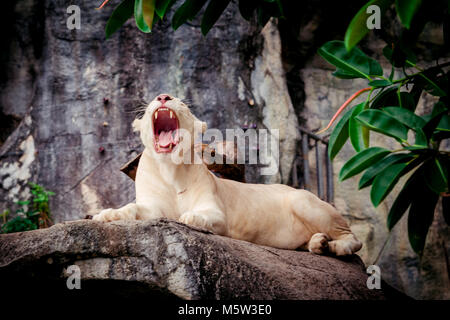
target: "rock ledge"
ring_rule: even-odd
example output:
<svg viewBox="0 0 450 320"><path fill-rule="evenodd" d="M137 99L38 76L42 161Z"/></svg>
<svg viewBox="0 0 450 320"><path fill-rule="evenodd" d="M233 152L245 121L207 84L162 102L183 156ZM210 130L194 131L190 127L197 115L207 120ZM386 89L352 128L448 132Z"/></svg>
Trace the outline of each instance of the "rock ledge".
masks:
<svg viewBox="0 0 450 320"><path fill-rule="evenodd" d="M219 236L172 221L163 219L149 222L125 222L103 223L89 220L61 223L50 228L22 233L0 235L0 282L3 288L37 293L44 288L57 296L108 294L126 297L131 296L184 299L386 299L387 285L383 283L381 290L369 290L366 285L367 277L363 263L357 255L343 259L327 256L319 256L306 252L275 249ZM68 266L76 264L81 270L81 290L67 290Z"/></svg>

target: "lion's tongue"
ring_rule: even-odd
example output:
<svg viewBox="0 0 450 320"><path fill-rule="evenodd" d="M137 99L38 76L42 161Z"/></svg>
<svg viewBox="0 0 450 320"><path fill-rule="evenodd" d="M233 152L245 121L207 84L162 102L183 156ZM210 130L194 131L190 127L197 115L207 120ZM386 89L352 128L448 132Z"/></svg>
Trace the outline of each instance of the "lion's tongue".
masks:
<svg viewBox="0 0 450 320"><path fill-rule="evenodd" d="M174 144L173 136L172 135L172 131L162 131L159 135L159 140L158 138L159 146L164 148L169 147L169 146L172 142Z"/></svg>

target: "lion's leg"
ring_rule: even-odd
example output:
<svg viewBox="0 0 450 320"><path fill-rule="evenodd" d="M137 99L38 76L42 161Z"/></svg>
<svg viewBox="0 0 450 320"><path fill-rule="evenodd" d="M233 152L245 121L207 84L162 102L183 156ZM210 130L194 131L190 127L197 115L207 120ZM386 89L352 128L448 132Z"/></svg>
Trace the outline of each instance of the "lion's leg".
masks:
<svg viewBox="0 0 450 320"><path fill-rule="evenodd" d="M296 216L302 221L313 234L307 245L307 249L316 253L323 253L328 245L328 251L334 253L339 256L346 255L350 255L361 249L362 244L351 231L347 223L340 213L331 205L321 200L313 194L304 190L300 190L292 197L292 207ZM324 238L331 240L325 245Z"/></svg>
<svg viewBox="0 0 450 320"><path fill-rule="evenodd" d="M121 220L147 220L156 219L164 217L162 210L160 210L156 204L152 206L143 204L130 203L118 209L111 209L111 208L103 210L98 214L93 216L93 220L108 222L112 221Z"/></svg>
<svg viewBox="0 0 450 320"><path fill-rule="evenodd" d="M102 210L99 214L93 216L92 220L107 222L119 220L136 220L138 213L138 206L134 203L130 203L118 209L113 209L111 208Z"/></svg>
<svg viewBox="0 0 450 320"><path fill-rule="evenodd" d="M225 235L226 231L226 225L224 215L221 211L214 209L209 210L194 210L188 211L182 214L179 219L180 222L190 225L208 230L216 234Z"/></svg>
<svg viewBox="0 0 450 320"><path fill-rule="evenodd" d="M301 249L304 249L316 254L323 254L329 252L336 254L338 256L350 255L358 251L362 247L362 243L351 233L343 236L339 239L330 241L330 238L324 233L315 233L308 242L302 246L301 245Z"/></svg>
<svg viewBox="0 0 450 320"><path fill-rule="evenodd" d="M138 210L137 219L140 220L148 220L157 219L165 217L161 208L157 203L152 204L154 205L148 204L143 204L139 203L138 206Z"/></svg>

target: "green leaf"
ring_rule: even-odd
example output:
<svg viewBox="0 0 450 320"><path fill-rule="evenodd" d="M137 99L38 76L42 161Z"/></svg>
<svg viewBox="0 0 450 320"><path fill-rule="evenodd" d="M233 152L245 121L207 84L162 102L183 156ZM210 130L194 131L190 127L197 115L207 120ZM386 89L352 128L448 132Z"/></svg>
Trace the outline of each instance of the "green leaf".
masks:
<svg viewBox="0 0 450 320"><path fill-rule="evenodd" d="M436 128L441 121L443 117L448 111L448 110L445 104L441 101L438 101L434 106L431 114L428 118L428 120L426 123L422 128L423 131L428 139L430 139Z"/></svg>
<svg viewBox="0 0 450 320"><path fill-rule="evenodd" d="M378 109L387 106L391 105L395 105L398 101L397 97L397 93L398 87L390 87L378 93L375 98L371 105L371 109Z"/></svg>
<svg viewBox="0 0 450 320"><path fill-rule="evenodd" d="M413 199L420 196L419 192L424 183L423 179L422 170L420 167L416 172L415 171L405 184L392 205L388 214L387 223L388 230L392 230L395 225L401 218L410 205Z"/></svg>
<svg viewBox="0 0 450 320"><path fill-rule="evenodd" d="M388 80L373 80L368 83L368 85L377 88L384 87L392 85L392 82Z"/></svg>
<svg viewBox="0 0 450 320"><path fill-rule="evenodd" d="M330 160L333 160L348 139L349 135L348 125L350 116L352 115L353 109L350 109L345 113L335 127L329 139L328 149L328 153Z"/></svg>
<svg viewBox="0 0 450 320"><path fill-rule="evenodd" d="M393 154L386 157L380 161L375 163L365 171L361 178L359 182L358 189L361 189L371 185L376 175L377 175L392 164L400 163L404 163L409 161L415 157L411 154L407 154L403 153L404 154Z"/></svg>
<svg viewBox="0 0 450 320"><path fill-rule="evenodd" d="M414 112L416 108L417 103L414 101L414 97L408 92L399 92L401 93L397 93L398 98L400 106L400 107L408 110L412 112Z"/></svg>
<svg viewBox="0 0 450 320"><path fill-rule="evenodd" d="M447 168L441 164L438 158L434 158L427 161L424 165L424 174L425 180L429 188L436 193L439 194L443 192L448 192L448 181L447 179L448 175Z"/></svg>
<svg viewBox="0 0 450 320"><path fill-rule="evenodd" d="M27 212L27 216L30 217L37 216L41 213L38 211L34 212Z"/></svg>
<svg viewBox="0 0 450 320"><path fill-rule="evenodd" d="M143 0L143 18L148 27L151 29L153 25L154 16L155 10L155 1L157 0Z"/></svg>
<svg viewBox="0 0 450 320"><path fill-rule="evenodd" d="M355 120L355 117L364 110L365 104L366 103L361 103L354 107L354 108L351 116L349 120L349 135L351 143L356 152L360 152L361 150L365 149L365 145L363 135L363 127L360 123Z"/></svg>
<svg viewBox="0 0 450 320"><path fill-rule="evenodd" d="M394 45L389 45L389 44L385 46L382 51L384 56L388 61L392 63L392 58L393 50L392 46Z"/></svg>
<svg viewBox="0 0 450 320"><path fill-rule="evenodd" d="M353 48L351 51L347 52L345 45L342 41L335 40L326 43L318 50L318 54L322 56L327 61L348 74L352 74L357 75L361 78L366 78L371 81L370 75L382 75L383 71L379 63L366 55L358 48Z"/></svg>
<svg viewBox="0 0 450 320"><path fill-rule="evenodd" d="M407 92L400 92L400 107L401 107L410 111L413 112L416 110L417 104L419 101L416 102L413 95L411 93Z"/></svg>
<svg viewBox="0 0 450 320"><path fill-rule="evenodd" d="M420 6L422 1L420 0L397 0L395 1L396 9L397 13L403 25L408 29L410 28L411 24L411 22L413 18Z"/></svg>
<svg viewBox="0 0 450 320"><path fill-rule="evenodd" d="M362 132L364 147L367 148L369 147L370 143L370 130L366 127L363 126L362 128Z"/></svg>
<svg viewBox="0 0 450 320"><path fill-rule="evenodd" d="M414 112L419 101L423 91L423 83L419 80L420 81L415 81L419 78L414 78L412 89L410 90L409 95L413 100L412 105L413 105L413 109L407 108L410 110Z"/></svg>
<svg viewBox="0 0 450 320"><path fill-rule="evenodd" d="M442 117L441 121L439 123L436 128L436 130L443 131L450 131L450 116L448 114L444 114Z"/></svg>
<svg viewBox="0 0 450 320"><path fill-rule="evenodd" d="M4 218L2 219L6 219L6 218L10 213L10 212L7 208L6 211L5 209L1 215L0 213L0 217Z"/></svg>
<svg viewBox="0 0 450 320"><path fill-rule="evenodd" d="M139 29L140 30L145 33L147 33L151 32L154 10L154 4L155 0L136 0L135 3L134 9L134 13L136 24ZM152 9L152 4L153 6L153 12Z"/></svg>
<svg viewBox="0 0 450 320"><path fill-rule="evenodd" d="M156 14L162 19L167 11L168 11L177 0L158 0L156 1L155 10Z"/></svg>
<svg viewBox="0 0 450 320"><path fill-rule="evenodd" d="M206 9L202 19L201 28L202 34L205 36L213 26L219 18L230 2L232 0L212 0L214 1L210 1Z"/></svg>
<svg viewBox="0 0 450 320"><path fill-rule="evenodd" d="M382 15L392 2L392 0L371 0L359 10L357 14L353 18L348 27L344 39L347 50L351 50L368 32L367 23L368 19L374 14L372 13L367 13L367 8L372 5L377 5L380 9L380 15Z"/></svg>
<svg viewBox="0 0 450 320"><path fill-rule="evenodd" d="M418 146L422 146L427 148L428 146L428 140L425 134L422 129L416 129L416 134L415 145Z"/></svg>
<svg viewBox="0 0 450 320"><path fill-rule="evenodd" d="M360 78L360 76L359 74L346 71L345 71L341 69L337 68L332 74L334 76L341 79L349 79Z"/></svg>
<svg viewBox="0 0 450 320"><path fill-rule="evenodd" d="M449 111L449 107L448 107L447 103L442 100L439 100L433 107L433 111L432 109L431 117L433 117L439 115L444 112Z"/></svg>
<svg viewBox="0 0 450 320"><path fill-rule="evenodd" d="M401 39L400 40L392 45L393 46L387 45L383 50L383 54L391 63L394 67L401 68L405 67L405 68L414 66L416 64L417 60L416 56L410 47Z"/></svg>
<svg viewBox="0 0 450 320"><path fill-rule="evenodd" d="M106 40L115 32L133 15L134 7L134 0L124 0L116 7L111 15L108 20L106 25L105 32Z"/></svg>
<svg viewBox="0 0 450 320"><path fill-rule="evenodd" d="M172 26L174 30L178 29L181 25L185 23L186 21L191 20L195 17L205 4L208 0L186 0L176 11L172 19Z"/></svg>
<svg viewBox="0 0 450 320"><path fill-rule="evenodd" d="M420 190L420 197L415 197L412 201L408 217L408 235L411 246L417 254L422 255L425 244L427 234L434 217L434 212L439 196L424 186Z"/></svg>
<svg viewBox="0 0 450 320"><path fill-rule="evenodd" d="M425 154L430 153L430 149L426 146L416 145L412 145L414 146L406 146L403 148L417 154Z"/></svg>
<svg viewBox="0 0 450 320"><path fill-rule="evenodd" d="M447 93L443 90L442 90L440 86L440 82L444 82L446 85L445 81L446 82L444 77L440 77L436 79L432 79L428 76L423 73L419 73L418 76L422 77L427 84L425 85L424 89L430 94L434 96L442 97L447 96Z"/></svg>
<svg viewBox="0 0 450 320"><path fill-rule="evenodd" d="M409 128L414 129L421 128L425 125L426 121L422 118L418 116L414 113L406 109L399 107L386 107L382 109L384 111Z"/></svg>
<svg viewBox="0 0 450 320"><path fill-rule="evenodd" d="M389 81L393 81L393 80L395 73L395 66L393 65L391 65L391 71L389 77Z"/></svg>
<svg viewBox="0 0 450 320"><path fill-rule="evenodd" d="M355 155L346 162L340 171L339 178L341 182L361 172L389 154L391 151L383 148L377 147L371 147L360 152Z"/></svg>
<svg viewBox="0 0 450 320"><path fill-rule="evenodd" d="M390 192L395 185L398 181L401 176L406 173L405 170L408 164L406 163L397 163L393 164L386 168L376 176L372 184L372 188L370 193L372 204L376 207L381 203Z"/></svg>
<svg viewBox="0 0 450 320"><path fill-rule="evenodd" d="M408 129L401 123L391 116L384 112L379 110L370 109L362 111L362 112L355 118L370 129L381 133L385 135L390 136L400 141L406 141Z"/></svg>

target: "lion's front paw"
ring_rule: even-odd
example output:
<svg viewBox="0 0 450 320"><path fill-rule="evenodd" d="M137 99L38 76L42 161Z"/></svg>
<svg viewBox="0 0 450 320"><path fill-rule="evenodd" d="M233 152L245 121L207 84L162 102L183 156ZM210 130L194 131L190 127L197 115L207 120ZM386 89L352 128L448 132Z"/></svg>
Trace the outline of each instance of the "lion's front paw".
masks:
<svg viewBox="0 0 450 320"><path fill-rule="evenodd" d="M186 212L180 216L179 221L185 224L205 229L211 231L213 231L213 227L211 222L209 218L203 214L195 211L189 211L187 212Z"/></svg>
<svg viewBox="0 0 450 320"><path fill-rule="evenodd" d="M108 208L103 210L99 213L93 216L92 220L100 221L104 222L108 222L116 220L119 220L117 215L112 208Z"/></svg>
<svg viewBox="0 0 450 320"><path fill-rule="evenodd" d="M137 208L135 204L130 204L118 209L110 209L112 208L102 210L99 214L95 215L94 215L92 219L97 221L108 222L119 220L136 220L137 214Z"/></svg>

